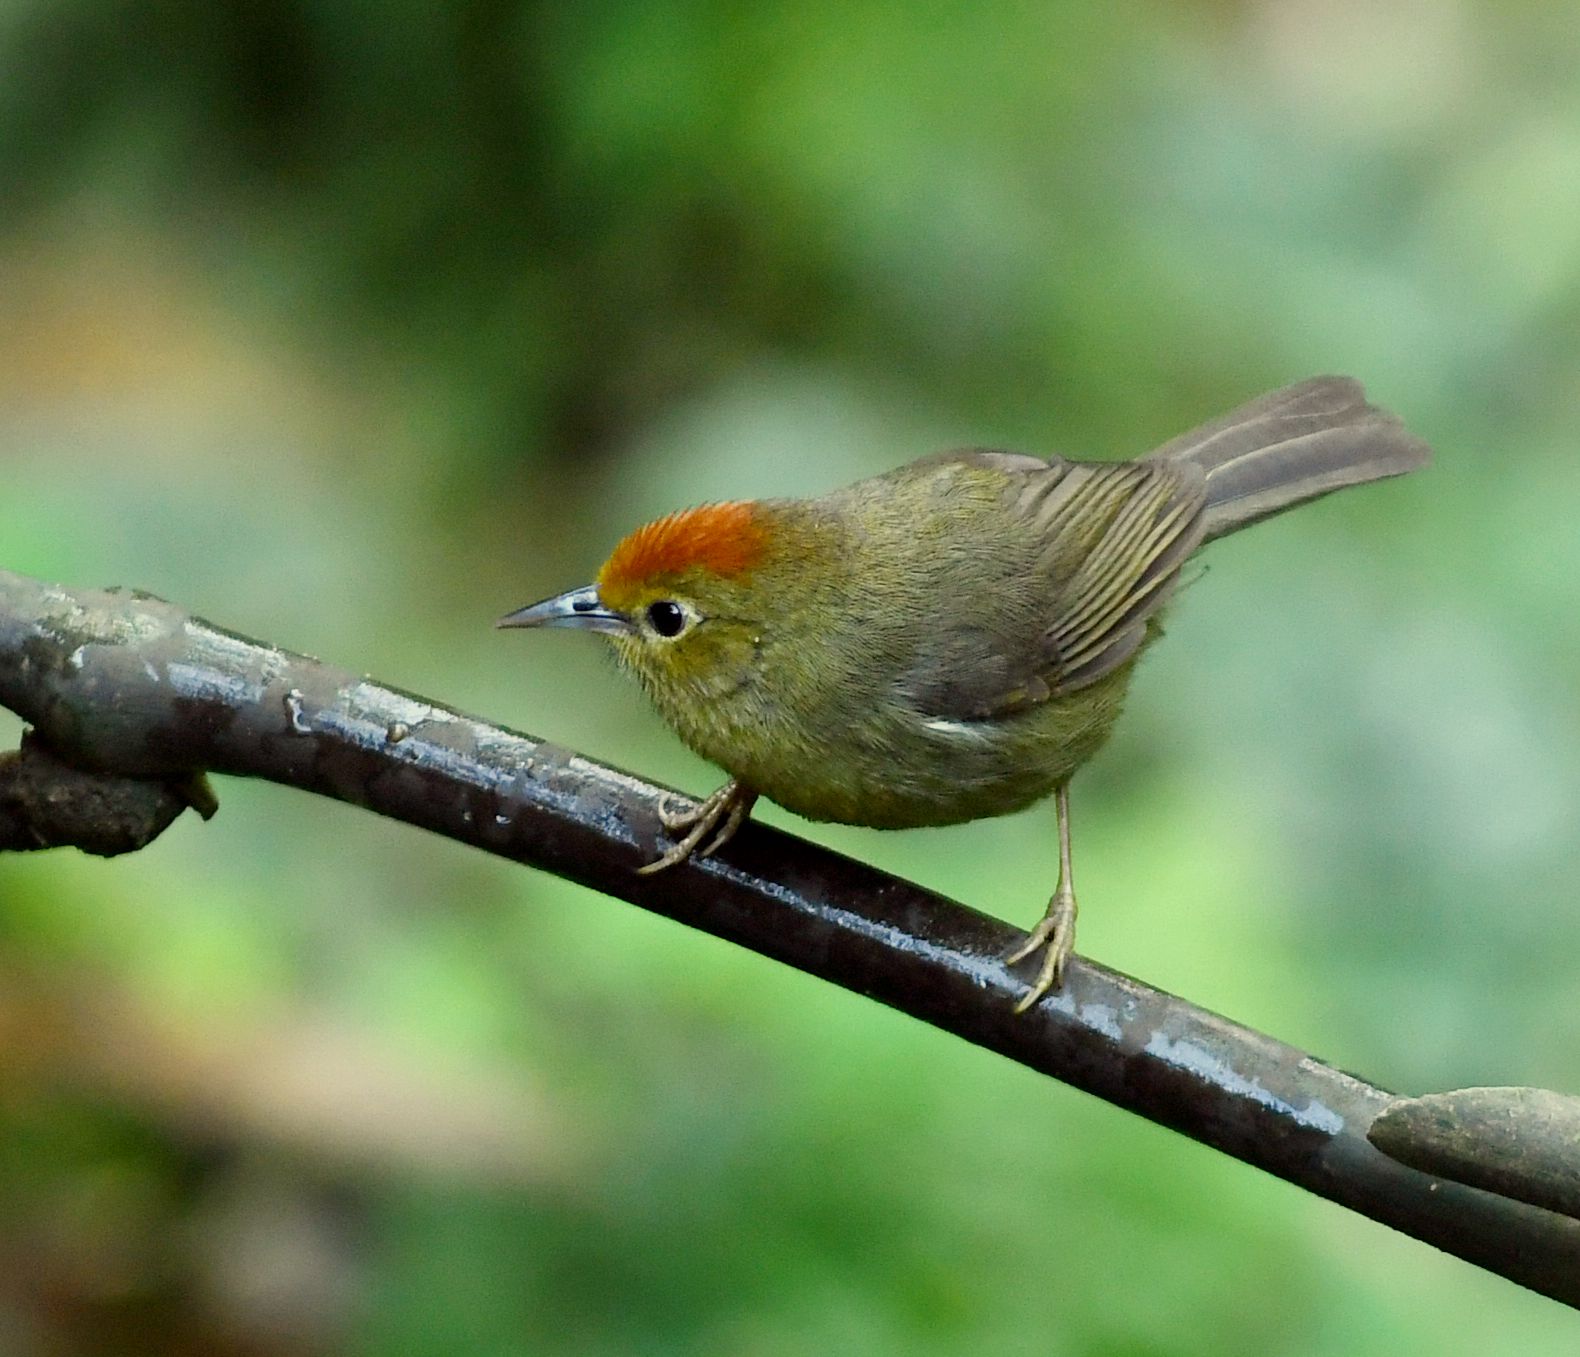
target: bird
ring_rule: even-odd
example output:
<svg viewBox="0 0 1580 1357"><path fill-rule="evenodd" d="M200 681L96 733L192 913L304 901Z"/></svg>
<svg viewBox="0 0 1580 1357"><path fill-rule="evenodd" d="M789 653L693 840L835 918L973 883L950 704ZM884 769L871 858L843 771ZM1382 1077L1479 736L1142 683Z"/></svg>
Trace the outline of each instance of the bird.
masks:
<svg viewBox="0 0 1580 1357"><path fill-rule="evenodd" d="M1021 1013L1061 986L1078 915L1071 860L1071 778L1102 748L1119 716L1138 658L1156 637L1187 560L1206 543L1336 490L1410 472L1430 462L1430 448L1346 376L1320 376L1267 393L1132 460L1083 460L974 448L938 452L817 497L725 501L684 509L648 522L619 541L592 582L503 616L500 628L570 627L602 634L684 744L728 774L729 781L688 810L659 809L671 847L638 871L653 873L720 850L763 796L806 819L891 829L947 825L1015 812L1053 797L1059 873L1043 917L1004 961L1012 966L1041 952L1037 973L1014 1009Z"/></svg>

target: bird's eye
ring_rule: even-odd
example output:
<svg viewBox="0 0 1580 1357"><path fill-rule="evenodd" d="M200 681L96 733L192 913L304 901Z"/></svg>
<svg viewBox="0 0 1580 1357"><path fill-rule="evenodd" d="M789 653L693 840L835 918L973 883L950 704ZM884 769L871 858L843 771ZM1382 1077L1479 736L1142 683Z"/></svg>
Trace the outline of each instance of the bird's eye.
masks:
<svg viewBox="0 0 1580 1357"><path fill-rule="evenodd" d="M662 600L652 603L646 610L647 620L654 631L661 637L670 638L677 636L685 627L687 619L685 612L679 604L671 600Z"/></svg>

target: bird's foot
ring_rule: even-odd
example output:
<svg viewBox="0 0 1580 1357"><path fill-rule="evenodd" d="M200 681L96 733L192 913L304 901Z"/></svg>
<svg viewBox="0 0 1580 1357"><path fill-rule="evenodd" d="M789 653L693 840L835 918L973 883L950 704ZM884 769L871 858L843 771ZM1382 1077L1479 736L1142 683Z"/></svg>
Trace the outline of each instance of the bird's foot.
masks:
<svg viewBox="0 0 1580 1357"><path fill-rule="evenodd" d="M1036 980L1014 1008L1015 1014L1023 1013L1050 991L1058 989L1062 983L1065 964L1073 949L1077 905L1073 890L1062 883L1050 901L1046 914L1028 935L1026 941L1006 959L1006 964L1012 965L1043 949L1043 958Z"/></svg>
<svg viewBox="0 0 1580 1357"><path fill-rule="evenodd" d="M758 796L737 782L732 780L689 810L676 812L668 809L667 798L659 805L658 818L668 834L681 836L660 858L638 869L639 874L653 874L678 864L693 856L708 857L731 839L744 822ZM712 834L705 847L698 847Z"/></svg>

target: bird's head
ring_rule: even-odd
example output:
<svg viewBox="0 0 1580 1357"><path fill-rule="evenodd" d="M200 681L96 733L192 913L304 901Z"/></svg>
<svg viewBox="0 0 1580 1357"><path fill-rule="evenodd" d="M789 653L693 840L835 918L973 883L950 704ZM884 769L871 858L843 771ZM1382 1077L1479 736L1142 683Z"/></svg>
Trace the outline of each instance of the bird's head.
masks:
<svg viewBox="0 0 1580 1357"><path fill-rule="evenodd" d="M638 528L616 546L592 583L511 613L496 624L502 627L574 627L604 633L667 714L672 703L716 702L750 683L769 623L758 576L774 542L769 508L758 502L733 502L706 505L674 513Z"/></svg>

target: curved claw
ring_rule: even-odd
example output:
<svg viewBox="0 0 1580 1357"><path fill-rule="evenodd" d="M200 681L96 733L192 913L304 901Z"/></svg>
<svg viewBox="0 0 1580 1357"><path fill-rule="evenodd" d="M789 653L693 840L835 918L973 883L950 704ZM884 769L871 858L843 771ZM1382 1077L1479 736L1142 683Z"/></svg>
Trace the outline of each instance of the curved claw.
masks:
<svg viewBox="0 0 1580 1357"><path fill-rule="evenodd" d="M707 832L709 826L705 823L700 823L657 859L636 869L639 875L651 875L681 863L691 856L700 840Z"/></svg>
<svg viewBox="0 0 1580 1357"><path fill-rule="evenodd" d="M670 810L671 796L667 791L661 798L657 811L657 817L664 830L671 834L679 833L692 827L704 812L711 799L697 804L690 809Z"/></svg>
<svg viewBox="0 0 1580 1357"><path fill-rule="evenodd" d="M684 833L682 837L657 859L637 869L638 874L651 875L683 862L694 855L700 857L709 856L730 840L744 822L757 797L733 780L687 811L675 812L669 811L666 797L658 807L658 820L669 834ZM711 833L712 837L699 852L699 846Z"/></svg>
<svg viewBox="0 0 1580 1357"><path fill-rule="evenodd" d="M1073 949L1077 907L1073 891L1062 885L1052 899L1044 916L1029 934L1025 942L1006 958L1006 965L1013 965L1043 948L1044 955L1036 980L1014 1007L1015 1014L1024 1013L1050 991L1061 987L1066 962Z"/></svg>

